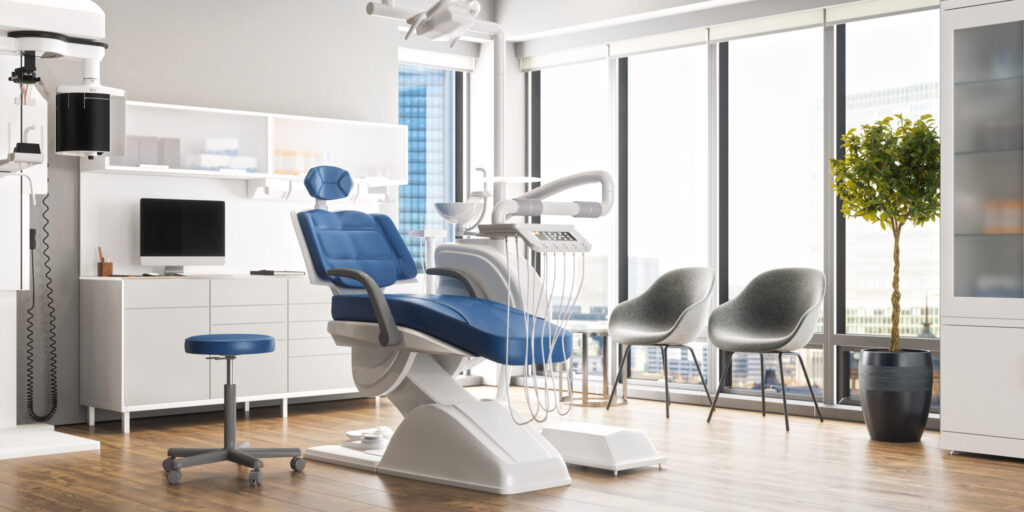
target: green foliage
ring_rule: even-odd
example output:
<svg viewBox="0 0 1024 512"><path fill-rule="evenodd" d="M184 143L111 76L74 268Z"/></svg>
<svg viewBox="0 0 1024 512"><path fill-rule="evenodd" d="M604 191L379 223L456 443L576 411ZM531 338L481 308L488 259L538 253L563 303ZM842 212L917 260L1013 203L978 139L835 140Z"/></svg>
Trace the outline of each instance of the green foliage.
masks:
<svg viewBox="0 0 1024 512"><path fill-rule="evenodd" d="M861 126L860 132L853 128L842 137L845 154L844 159L829 159L833 177L832 187L842 202L842 211L845 218L862 218L890 229L894 236L891 328L890 337L890 351L899 351L900 292L899 287L900 257L899 239L902 228L908 221L919 226L940 216L940 144L933 117L926 114L913 123L899 114L874 123Z"/></svg>
<svg viewBox="0 0 1024 512"><path fill-rule="evenodd" d="M847 218L862 218L874 223L881 223L882 229L900 227L908 221L918 226L938 218L940 213L940 144L933 117L927 114L912 122L899 114L868 125L863 125L860 130L852 129L842 137L846 156L842 159L829 159L834 180L832 186L842 201L842 213Z"/></svg>

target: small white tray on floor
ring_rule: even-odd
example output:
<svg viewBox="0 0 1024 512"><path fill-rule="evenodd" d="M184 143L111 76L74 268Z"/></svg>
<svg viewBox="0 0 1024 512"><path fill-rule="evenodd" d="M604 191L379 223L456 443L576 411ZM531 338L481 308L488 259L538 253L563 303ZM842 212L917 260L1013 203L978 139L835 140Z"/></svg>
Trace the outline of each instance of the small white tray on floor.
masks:
<svg viewBox="0 0 1024 512"><path fill-rule="evenodd" d="M635 429L578 422L565 422L543 428L542 434L562 456L566 463L612 471L616 475L621 471L640 467L656 465L660 465L668 460L658 453L645 432Z"/></svg>

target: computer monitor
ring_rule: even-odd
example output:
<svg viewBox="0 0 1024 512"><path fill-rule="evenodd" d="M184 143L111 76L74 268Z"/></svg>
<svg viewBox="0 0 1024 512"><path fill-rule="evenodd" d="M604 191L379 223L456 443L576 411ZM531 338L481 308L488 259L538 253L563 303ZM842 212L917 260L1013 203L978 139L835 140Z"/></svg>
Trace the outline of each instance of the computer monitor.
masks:
<svg viewBox="0 0 1024 512"><path fill-rule="evenodd" d="M140 203L140 246L141 264L145 266L165 266L164 274L182 273L184 265L223 265L225 261L225 202L218 201L141 198Z"/></svg>

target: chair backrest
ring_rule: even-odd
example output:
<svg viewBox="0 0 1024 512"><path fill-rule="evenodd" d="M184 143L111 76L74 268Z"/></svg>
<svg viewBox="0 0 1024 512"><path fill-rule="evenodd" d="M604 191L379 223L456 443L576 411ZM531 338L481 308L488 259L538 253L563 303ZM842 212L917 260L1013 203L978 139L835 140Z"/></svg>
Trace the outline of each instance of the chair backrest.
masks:
<svg viewBox="0 0 1024 512"><path fill-rule="evenodd" d="M744 331L759 332L769 337L789 335L793 341L781 350L785 351L794 350L806 344L813 333L823 304L826 290L825 276L820 270L809 268L784 268L767 271L757 276L735 297L712 313L711 322L733 323L744 326Z"/></svg>
<svg viewBox="0 0 1024 512"><path fill-rule="evenodd" d="M356 280L326 275L327 271L334 268L349 268L367 273L383 288L400 280L414 278L417 272L415 262L394 224L388 216L379 214L368 214L353 210L332 212L326 210L326 201L346 197L351 189L352 181L347 171L336 167L320 166L310 170L304 182L310 195L317 199L317 209L295 213L302 241L308 255L308 264L320 279L328 281L336 286L346 288L363 288Z"/></svg>
<svg viewBox="0 0 1024 512"><path fill-rule="evenodd" d="M672 341L687 342L697 335L706 320L715 279L714 269L704 267L674 269L662 275L642 294L617 306L612 312L609 322L609 330L631 329L664 333L663 342Z"/></svg>

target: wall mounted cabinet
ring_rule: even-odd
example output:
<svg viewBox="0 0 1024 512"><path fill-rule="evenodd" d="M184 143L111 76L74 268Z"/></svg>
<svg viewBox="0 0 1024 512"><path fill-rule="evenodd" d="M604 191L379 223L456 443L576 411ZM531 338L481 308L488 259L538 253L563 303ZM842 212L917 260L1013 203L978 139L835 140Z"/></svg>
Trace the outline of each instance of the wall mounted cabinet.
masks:
<svg viewBox="0 0 1024 512"><path fill-rule="evenodd" d="M293 198L295 193L308 198L301 186L292 186L291 182L300 181L308 168L320 165L335 165L350 171L354 178L372 183L405 184L408 178L407 145L407 129L404 125L354 121L129 101L126 106L126 150L124 155L111 155L81 160L81 171L87 172L245 180L250 181L250 196L260 197L272 191L283 191L284 197Z"/></svg>

